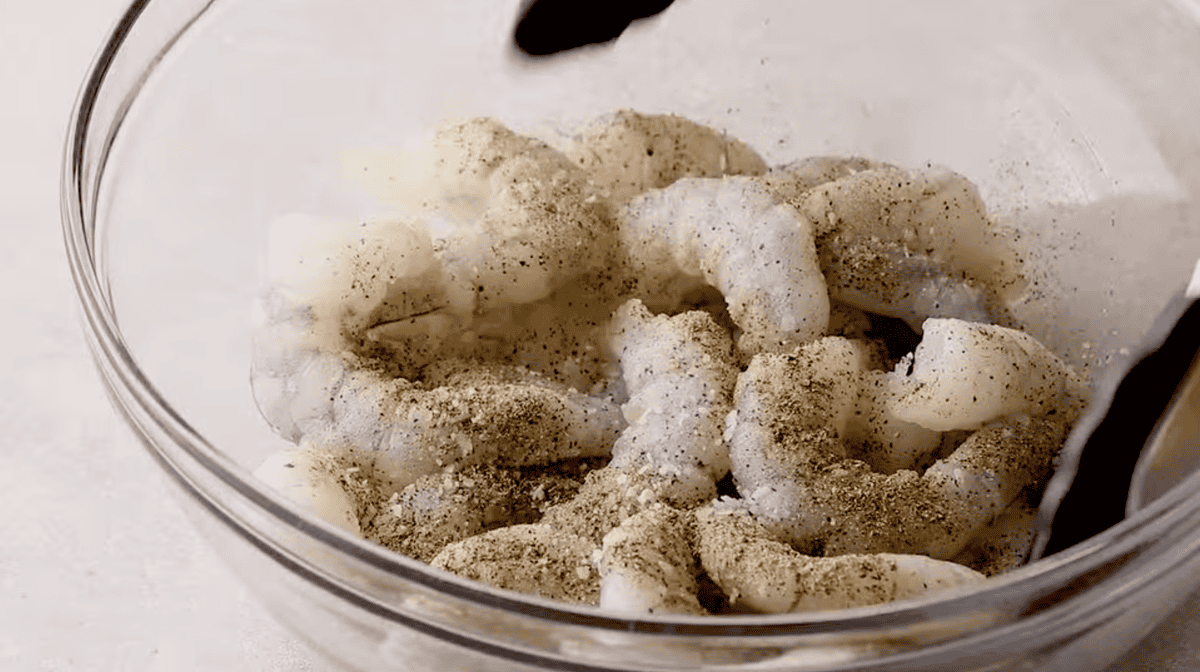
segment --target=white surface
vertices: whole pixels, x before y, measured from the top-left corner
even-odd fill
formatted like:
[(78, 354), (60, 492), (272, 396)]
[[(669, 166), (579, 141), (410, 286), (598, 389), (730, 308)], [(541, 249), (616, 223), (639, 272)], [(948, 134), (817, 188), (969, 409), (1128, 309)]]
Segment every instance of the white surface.
[(0, 246), (0, 302), (7, 314), (0, 337), (0, 451), (0, 669), (8, 671), (198, 671), (323, 670), (256, 605), (196, 535), (169, 497), (156, 468), (108, 404), (83, 341), (59, 228), (58, 177), (63, 138), (74, 97), (95, 51), (125, 4), (120, 0), (58, 0), (35, 2), (0, 0), (0, 223), (7, 239)]
[[(9, 316), (0, 332), (0, 373), (8, 382), (0, 388), (0, 567), (0, 669), (22, 671), (129, 670), (196, 671), (324, 670), (302, 646), (272, 622), (193, 532), (168, 496), (156, 467), (110, 408), (95, 374), (80, 331), (69, 273), (63, 258), (58, 212), (59, 161), (70, 107), (91, 58), (125, 3), (118, 0), (1, 0), (0, 9), (0, 221), (7, 239), (0, 246), (0, 301)], [(1188, 670), (1200, 667), (1200, 598), (1196, 597), (1113, 669), (1117, 670)]]

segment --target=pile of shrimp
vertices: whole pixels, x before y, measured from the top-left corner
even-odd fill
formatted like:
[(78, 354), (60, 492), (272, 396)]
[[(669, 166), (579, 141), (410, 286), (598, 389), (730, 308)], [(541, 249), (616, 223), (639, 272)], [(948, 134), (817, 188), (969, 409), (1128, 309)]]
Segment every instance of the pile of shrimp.
[[(620, 110), (589, 123), (563, 151), (482, 117), (444, 126), (398, 175), (409, 177), (396, 215), (364, 222), (285, 216), (272, 225), (264, 290), (256, 303), (251, 387), (264, 418), (294, 446), (268, 458), (255, 474), (324, 521), (457, 574), (502, 588), (595, 605), (616, 613), (776, 613), (867, 606), (965, 588), (1019, 565), (1030, 542), (1037, 496), (1086, 397), (1086, 382), (1034, 338), (1001, 323), (1025, 286), (1010, 233), (991, 221), (968, 179), (943, 167), (908, 169), (858, 158), (817, 157), (771, 168), (746, 144), (683, 117)], [(918, 345), (904, 353), (880, 334), (905, 332)]]

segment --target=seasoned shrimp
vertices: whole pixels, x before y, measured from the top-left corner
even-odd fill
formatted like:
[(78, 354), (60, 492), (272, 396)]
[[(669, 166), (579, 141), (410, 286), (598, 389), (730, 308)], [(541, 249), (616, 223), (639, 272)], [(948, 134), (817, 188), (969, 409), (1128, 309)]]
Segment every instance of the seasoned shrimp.
[(586, 128), (568, 154), (610, 197), (618, 207), (648, 190), (665, 187), (684, 177), (718, 177), (726, 175), (759, 175), (766, 172), (767, 166), (757, 154), (742, 142), (677, 115), (649, 115), (627, 110), (618, 110), (596, 120)]
[(344, 352), (368, 352), (387, 343), (388, 363), (399, 376), (412, 376), (441, 353), (467, 347), (455, 335), (463, 330), (461, 320), (441, 309), (446, 305), (441, 264), (435, 256), (431, 238), (421, 222), (410, 218), (380, 219), (359, 224), (292, 215), (274, 221), (270, 230), (266, 275), (267, 289), (255, 300), (251, 385), (261, 413), (284, 438), (296, 442), (313, 423), (328, 415), (328, 408), (345, 365)]
[(888, 475), (875, 472), (863, 461), (849, 458), (844, 433), (858, 396), (859, 366), (851, 343), (831, 336), (797, 350), (793, 355), (758, 355), (739, 378), (735, 394), (736, 414), (731, 415), (728, 430), (734, 480), (755, 516), (800, 548), (826, 555), (879, 552), (919, 553), (942, 559), (952, 557), (1011, 502), (1024, 487), (1045, 479), (1065, 433), (1065, 424), (1060, 419), (1016, 417), (988, 426), (972, 435), (948, 457), (933, 464), (922, 474), (905, 468)]
[(622, 306), (613, 316), (611, 338), (630, 398), (621, 409), (629, 425), (614, 442), (611, 467), (628, 471), (649, 467), (648, 476), (661, 484), (657, 489), (670, 499), (684, 505), (695, 505), (716, 495), (716, 483), (730, 471), (728, 448), (723, 437), (724, 418), (732, 408), (732, 393), (737, 377), (729, 336), (706, 312), (694, 311), (671, 317), (655, 316), (636, 298)]
[(619, 235), (627, 256), (628, 275), (636, 286), (634, 293), (654, 311), (672, 311), (686, 293), (706, 284), (720, 291), (727, 302), (729, 315), (742, 332), (736, 345), (748, 353), (783, 351), (821, 336), (828, 325), (830, 308), (826, 285), (818, 265), (811, 225), (790, 206), (781, 203), (773, 191), (747, 176), (714, 179), (684, 178), (663, 189), (652, 191), (633, 200), (618, 216)]
[(729, 597), (732, 603), (762, 613), (783, 613), (828, 610), (880, 604), (899, 600), (919, 598), (949, 589), (978, 584), (985, 576), (964, 566), (919, 555), (890, 553), (841, 555), (834, 557), (812, 557), (801, 554), (773, 536), (766, 527), (735, 506), (700, 508), (695, 513), (698, 554), (704, 571)]
[(445, 268), (447, 293), (452, 308), (459, 314), (479, 313), (507, 305), (527, 303), (544, 297), (571, 277), (606, 266), (613, 243), (613, 225), (607, 201), (591, 187), (585, 173), (564, 155), (540, 141), (515, 134), (495, 119), (478, 118), (440, 128), (433, 141), (421, 180), (414, 184), (416, 212), (429, 222), (436, 249)]
[(976, 321), (1002, 320), (1025, 286), (1010, 236), (990, 221), (975, 189), (963, 176), (938, 168), (911, 170), (857, 158), (816, 157), (771, 169), (743, 143), (683, 118), (619, 110), (582, 131), (565, 153), (483, 117), (445, 126), (422, 148), (371, 174), (369, 187), (401, 214), (364, 222), (285, 217), (272, 226), (266, 290), (257, 305), (251, 383), (262, 414), (294, 446), (269, 458), (257, 473), (314, 514), (357, 535), (470, 580), (628, 614), (828, 610), (916, 598), (982, 580), (981, 573), (944, 560), (956, 559), (992, 573), (1013, 566), (1029, 536), (1030, 506), (1084, 397), (1083, 381), (1031, 337)]
[(599, 599), (599, 579), (592, 559), (598, 548), (588, 540), (539, 524), (520, 524), (496, 529), (447, 545), (430, 563), (434, 567), (499, 588), (577, 603), (596, 604)]
[(624, 423), (616, 403), (582, 394), (559, 380), (592, 384), (595, 378), (577, 370), (555, 379), (509, 366), (501, 379), (440, 385), (417, 380), (430, 363), (450, 357), (523, 358), (529, 354), (512, 341), (532, 333), (557, 335), (559, 347), (585, 351), (589, 316), (581, 310), (547, 326), (546, 311), (531, 307), (586, 271), (604, 266), (614, 238), (607, 205), (592, 191), (579, 168), (543, 143), (518, 136), (493, 120), (479, 119), (444, 128), (435, 139), (425, 199), (416, 215), (341, 226), (297, 217), (281, 220), (273, 229), (267, 273), (271, 288), (258, 305), (252, 384), (261, 411), (282, 436), (295, 442), (308, 435), (325, 444), (343, 446), (366, 461), (397, 489), (446, 465), (491, 461), (518, 466), (607, 453)]
[(546, 508), (571, 499), (578, 492), (580, 475), (567, 473), (557, 465), (516, 469), (485, 465), (475, 465), (424, 476), (391, 496), (383, 510), (377, 512), (370, 524), (380, 543), (391, 549), (427, 563), (447, 545), (502, 526), (537, 522)]
[(992, 524), (983, 530), (952, 559), (956, 563), (970, 567), (988, 576), (1000, 575), (1017, 568), (1024, 564), (1035, 539), (1038, 509), (1035, 495), (1027, 490), (1003, 511)]
[(600, 568), (600, 608), (630, 614), (661, 613), (706, 614), (698, 599), (697, 575), (699, 570), (696, 555), (692, 514), (658, 503), (628, 518), (603, 538)]
[[(517, 135), (493, 119), (477, 119), (441, 128), (410, 180), (407, 215), (368, 222), (333, 222), (296, 216), (282, 218), (272, 226), (268, 262), (268, 283), (276, 296), (264, 303), (262, 315), (268, 326), (286, 325), (292, 329), (259, 340), (306, 347), (316, 345), (329, 351), (389, 346), (400, 351), (387, 353), (405, 378), (440, 354), (442, 345), (452, 346), (451, 354), (476, 353), (477, 329), (496, 323), (495, 317), (475, 326), (471, 322), (494, 311), (545, 299), (571, 279), (609, 267), (615, 244), (615, 228), (607, 202), (595, 193), (581, 170), (560, 153), (541, 142)], [(301, 344), (292, 343), (296, 332), (312, 332)]]
[(347, 351), (333, 352), (303, 347), (304, 321), (270, 324), (271, 335), (277, 337), (282, 329), (294, 329), (287, 343), (294, 348), (279, 355), (262, 355), (256, 360), (252, 381), (261, 412), (284, 437), (295, 442), (306, 436), (327, 445), (342, 447), (366, 461), (396, 490), (449, 464), (478, 464), (494, 461), (513, 466), (543, 464), (562, 459), (607, 455), (625, 422), (617, 403), (582, 393), (552, 379), (521, 367), (500, 365), (476, 367), (472, 376), (459, 375), (420, 384), (396, 375), (372, 359)]
[(650, 468), (646, 466), (632, 472), (621, 469), (605, 466), (588, 473), (577, 494), (571, 499), (549, 507), (539, 522), (559, 530), (585, 538), (599, 546), (606, 534), (630, 517), (666, 499), (661, 479), (652, 479), (649, 475)]
[(1086, 394), (1086, 383), (1070, 367), (1028, 334), (996, 325), (979, 324), (955, 319), (929, 319), (923, 324), (924, 336), (911, 356), (903, 361), (885, 379), (889, 397), (888, 411), (898, 419), (935, 430), (974, 429), (999, 418), (1017, 413), (1041, 415), (1060, 408), (1068, 416), (1076, 412)]
[(956, 317), (983, 322), (1000, 312), (1024, 290), (1019, 261), (1008, 234), (990, 221), (974, 186), (964, 176), (936, 166), (915, 172), (886, 166), (854, 172), (817, 186), (798, 199), (798, 208), (815, 227), (821, 264), (832, 297), (872, 312), (903, 319), (916, 330), (927, 317)]
[(351, 364), (343, 367), (338, 380), (323, 387), (333, 394), (322, 422), (311, 427), (307, 435), (323, 444), (340, 447), (374, 470), (381, 481), (397, 491), (422, 476), (436, 472), (451, 464), (463, 466), (490, 463), (508, 466), (536, 465), (584, 457), (606, 456), (625, 423), (617, 404), (572, 390), (563, 385), (528, 372), (481, 381), (428, 388)]

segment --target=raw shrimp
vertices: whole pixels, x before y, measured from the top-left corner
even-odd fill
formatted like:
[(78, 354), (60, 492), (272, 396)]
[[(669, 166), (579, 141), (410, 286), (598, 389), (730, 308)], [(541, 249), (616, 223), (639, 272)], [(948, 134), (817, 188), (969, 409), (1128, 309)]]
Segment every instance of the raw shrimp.
[(1018, 413), (1041, 415), (1059, 409), (1067, 416), (1074, 416), (1086, 395), (1086, 384), (1082, 378), (1034, 338), (1023, 332), (996, 325), (981, 324), (954, 319), (928, 319), (923, 324), (923, 337), (911, 356), (902, 361), (885, 380), (889, 397), (887, 409), (897, 418), (934, 430), (975, 429), (998, 418)]
[(859, 393), (861, 357), (852, 342), (830, 336), (788, 355), (758, 355), (737, 381), (735, 408), (727, 428), (735, 484), (756, 517), (801, 549), (824, 555), (884, 552), (919, 553), (942, 559), (952, 557), (1027, 486), (1045, 479), (1065, 433), (1065, 422), (1054, 417), (1013, 417), (976, 431), (946, 459), (937, 461), (922, 473), (902, 468), (889, 475), (874, 472), (865, 462), (849, 458), (844, 434)]
[(647, 115), (628, 110), (618, 110), (596, 120), (586, 128), (568, 154), (609, 196), (618, 207), (648, 190), (665, 187), (684, 177), (718, 177), (726, 175), (758, 175), (766, 172), (767, 166), (755, 152), (743, 143), (712, 129), (675, 115)]
[(996, 576), (1020, 567), (1025, 563), (1035, 538), (1038, 509), (1037, 504), (1038, 494), (1028, 490), (1009, 505), (993, 523), (983, 530), (959, 553), (952, 560), (957, 563), (973, 568), (988, 576)]
[(716, 483), (730, 471), (728, 447), (723, 437), (724, 419), (732, 407), (732, 393), (737, 377), (730, 338), (706, 312), (694, 311), (670, 317), (654, 315), (637, 299), (625, 303), (612, 317), (611, 339), (630, 398), (621, 409), (629, 425), (614, 442), (611, 467), (632, 472), (648, 466), (647, 475), (659, 484), (656, 490), (669, 499), (687, 507), (715, 497)]
[[(264, 341), (263, 345), (275, 345), (286, 355), (303, 348), (339, 352), (348, 348), (347, 338), (359, 337), (372, 326), (402, 317), (429, 314), (446, 304), (443, 270), (424, 222), (412, 217), (390, 217), (366, 221), (338, 220), (294, 214), (272, 220), (268, 233), (265, 276), (267, 291), (259, 304), (259, 328), (283, 324), (289, 332)], [(271, 362), (260, 357), (257, 364)]]
[(606, 466), (587, 473), (583, 483), (574, 498), (548, 508), (540, 522), (562, 531), (581, 536), (600, 546), (605, 535), (630, 517), (666, 499), (661, 490), (663, 483), (660, 479), (652, 479), (649, 474), (650, 469), (647, 465), (633, 472)]
[(355, 223), (292, 215), (273, 221), (269, 234), (265, 290), (254, 303), (251, 385), (261, 413), (284, 438), (295, 442), (317, 418), (325, 417), (345, 364), (344, 352), (369, 352), (386, 343), (389, 365), (397, 375), (412, 376), (441, 352), (467, 346), (453, 336), (462, 330), (461, 320), (443, 309), (447, 304), (441, 267), (424, 224), (411, 218), (394, 218)]
[(600, 608), (630, 614), (660, 613), (707, 614), (698, 599), (697, 575), (699, 570), (695, 551), (694, 528), (691, 512), (674, 509), (662, 503), (658, 503), (628, 518), (603, 538), (600, 568)]
[[(416, 215), (350, 225), (287, 217), (273, 226), (268, 269), (270, 288), (258, 305), (252, 385), (263, 416), (289, 441), (309, 435), (323, 444), (343, 446), (368, 462), (390, 485), (401, 487), (448, 464), (498, 463), (524, 465), (607, 453), (624, 422), (615, 403), (582, 394), (556, 380), (508, 367), (502, 379), (435, 385), (415, 380), (431, 362), (449, 357), (494, 357), (503, 350), (520, 357), (522, 349), (504, 341), (535, 331), (554, 331), (531, 322), (542, 313), (526, 309), (507, 335), (487, 332), (517, 309), (546, 298), (580, 273), (605, 266), (615, 237), (606, 204), (591, 190), (581, 170), (545, 144), (516, 135), (493, 120), (479, 119), (444, 128), (435, 139), (420, 210)], [(582, 350), (580, 327), (561, 330), (561, 346)]]
[(596, 604), (599, 599), (599, 582), (593, 559), (598, 550), (589, 540), (539, 524), (521, 524), (503, 527), (448, 545), (430, 562), (431, 566), (498, 588), (577, 603)]
[(577, 493), (582, 477), (556, 465), (544, 467), (504, 468), (488, 465), (475, 465), (424, 476), (390, 497), (382, 511), (377, 511), (369, 525), (380, 544), (412, 558), (427, 562), (449, 544), (501, 526), (537, 522), (546, 509), (558, 503), (568, 501)]
[[(1025, 336), (939, 316), (997, 319), (1023, 289), (1018, 258), (965, 177), (938, 168), (910, 171), (858, 158), (817, 157), (769, 170), (759, 156), (736, 140), (682, 118), (621, 110), (583, 131), (566, 154), (485, 118), (448, 125), (392, 174), (371, 177), (403, 215), (360, 223), (286, 217), (275, 225), (268, 261), (269, 288), (258, 304), (252, 383), (264, 417), (298, 447), (272, 457), (259, 471), (317, 516), (441, 569), (495, 586), (625, 612), (702, 614), (720, 600), (714, 581), (740, 609), (770, 612), (845, 608), (916, 597), (983, 578), (945, 558), (981, 559), (980, 534), (1026, 529), (1014, 502), (1044, 481), (1083, 386), (1061, 362)], [(900, 364), (874, 336), (880, 321), (863, 310), (904, 319), (926, 335), (920, 347)], [(716, 499), (718, 482), (731, 471), (741, 499)], [(320, 461), (327, 453), (350, 467), (334, 474)]]
[[(299, 326), (260, 340), (294, 345), (294, 331), (311, 332), (303, 346), (318, 346), (333, 352), (380, 342), (401, 349), (398, 367), (405, 378), (434, 357), (443, 343), (456, 346), (453, 353), (467, 352), (476, 334), (470, 330), (473, 318), (492, 311), (545, 298), (572, 278), (609, 267), (615, 243), (615, 229), (608, 204), (589, 185), (584, 173), (562, 154), (537, 140), (517, 135), (493, 119), (480, 118), (442, 128), (408, 173), (408, 211), (404, 216), (365, 222), (333, 222), (298, 216), (283, 217), (272, 225), (268, 262), (268, 283), (277, 296), (264, 303), (264, 316), (269, 325), (299, 321)], [(411, 348), (420, 355), (411, 366), (404, 355)]]
[(322, 388), (331, 391), (332, 400), (323, 419), (305, 434), (321, 444), (341, 448), (374, 470), (378, 478), (396, 491), (426, 474), (434, 473), (449, 465), (496, 464), (506, 466), (539, 465), (567, 459), (608, 455), (615, 439), (626, 424), (617, 404), (577, 392), (527, 370), (500, 377), (495, 372), (514, 371), (514, 367), (495, 366), (489, 379), (428, 388), (351, 364), (342, 368), (341, 375)]
[(887, 166), (854, 172), (817, 186), (796, 200), (801, 213), (815, 226), (820, 261), (831, 296), (871, 312), (904, 319), (916, 330), (927, 317), (957, 317), (978, 321), (1001, 316), (1008, 302), (1017, 298), (1025, 286), (1010, 234), (991, 222), (974, 186), (963, 176), (938, 166), (914, 171)]
[(268, 335), (278, 338), (285, 328), (293, 331), (277, 355), (260, 355), (253, 370), (254, 393), (264, 416), (289, 440), (297, 441), (306, 436), (326, 446), (344, 448), (373, 466), (382, 479), (398, 489), (449, 464), (477, 464), (494, 461), (513, 466), (539, 464), (578, 457), (607, 455), (625, 423), (617, 403), (575, 391), (566, 385), (518, 366), (478, 366), (471, 376), (449, 376), (430, 384), (412, 382), (379, 365), (377, 360), (347, 351), (334, 352), (304, 346), (305, 322), (298, 320), (268, 325)]
[[(607, 346), (609, 317), (620, 301), (603, 288), (607, 278), (587, 276), (568, 283), (543, 300), (494, 310), (473, 320), (469, 334), (474, 343), (475, 358), (527, 367), (577, 389), (598, 396), (624, 397), (611, 353)], [(422, 375), (428, 378), (430, 370), (427, 366)]]
[(810, 557), (797, 552), (772, 536), (767, 528), (742, 511), (727, 506), (700, 508), (695, 513), (698, 554), (704, 571), (729, 597), (732, 603), (761, 613), (782, 613), (841, 609), (922, 597), (953, 588), (978, 584), (985, 576), (964, 566), (919, 555), (889, 553), (842, 555), (835, 557)]
[(493, 119), (476, 119), (441, 130), (436, 141), (445, 163), (439, 166), (461, 189), (442, 198), (456, 207), (433, 206), (432, 213), (435, 243), (447, 268), (448, 282), (458, 310), (472, 309), (478, 313), (500, 306), (527, 303), (544, 297), (571, 277), (609, 265), (608, 252), (614, 243), (613, 226), (607, 202), (592, 189), (584, 172), (562, 154), (541, 142), (516, 135)]
[(736, 345), (748, 353), (784, 351), (822, 335), (828, 325), (830, 306), (826, 285), (818, 265), (812, 227), (793, 207), (781, 203), (772, 190), (749, 177), (727, 177), (714, 179), (686, 178), (637, 198), (618, 214), (619, 232), (635, 294), (656, 311), (673, 311), (688, 292), (706, 284), (722, 292), (730, 317), (742, 331)]

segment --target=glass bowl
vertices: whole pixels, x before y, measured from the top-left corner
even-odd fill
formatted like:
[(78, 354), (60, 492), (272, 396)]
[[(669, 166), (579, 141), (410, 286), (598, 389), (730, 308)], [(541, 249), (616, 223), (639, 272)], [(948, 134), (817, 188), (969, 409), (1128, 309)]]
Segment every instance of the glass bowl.
[(256, 412), (248, 384), (250, 312), (269, 220), (285, 212), (362, 216), (372, 206), (344, 169), (353, 152), (405, 145), (447, 118), (490, 114), (522, 132), (553, 138), (615, 107), (678, 113), (740, 137), (774, 165), (813, 154), (861, 155), (912, 167), (930, 161), (950, 166), (975, 181), (994, 218), (1018, 230), (1032, 285), (1016, 315), (1025, 328), (1096, 380), (1128, 351), (1200, 257), (1200, 124), (1200, 31), (1191, 1), (941, 0), (756, 1), (680, 0), (662, 15), (634, 26), (617, 42), (532, 64), (513, 55), (510, 42), (517, 0), (475, 0), (453, 3), (303, 0), (141, 0), (132, 5), (99, 55), (78, 99), (66, 148), (62, 193), (66, 244), (95, 361), (116, 406), (169, 477), (198, 528), (271, 612), (320, 653), (347, 669), (542, 670), (1097, 670), (1137, 642), (1200, 585), (1200, 480), (1190, 479), (1115, 528), (969, 592), (873, 608), (799, 615), (617, 618), (599, 611), (491, 589), (429, 569), (311, 518), (251, 477), (250, 470), (282, 444)]

